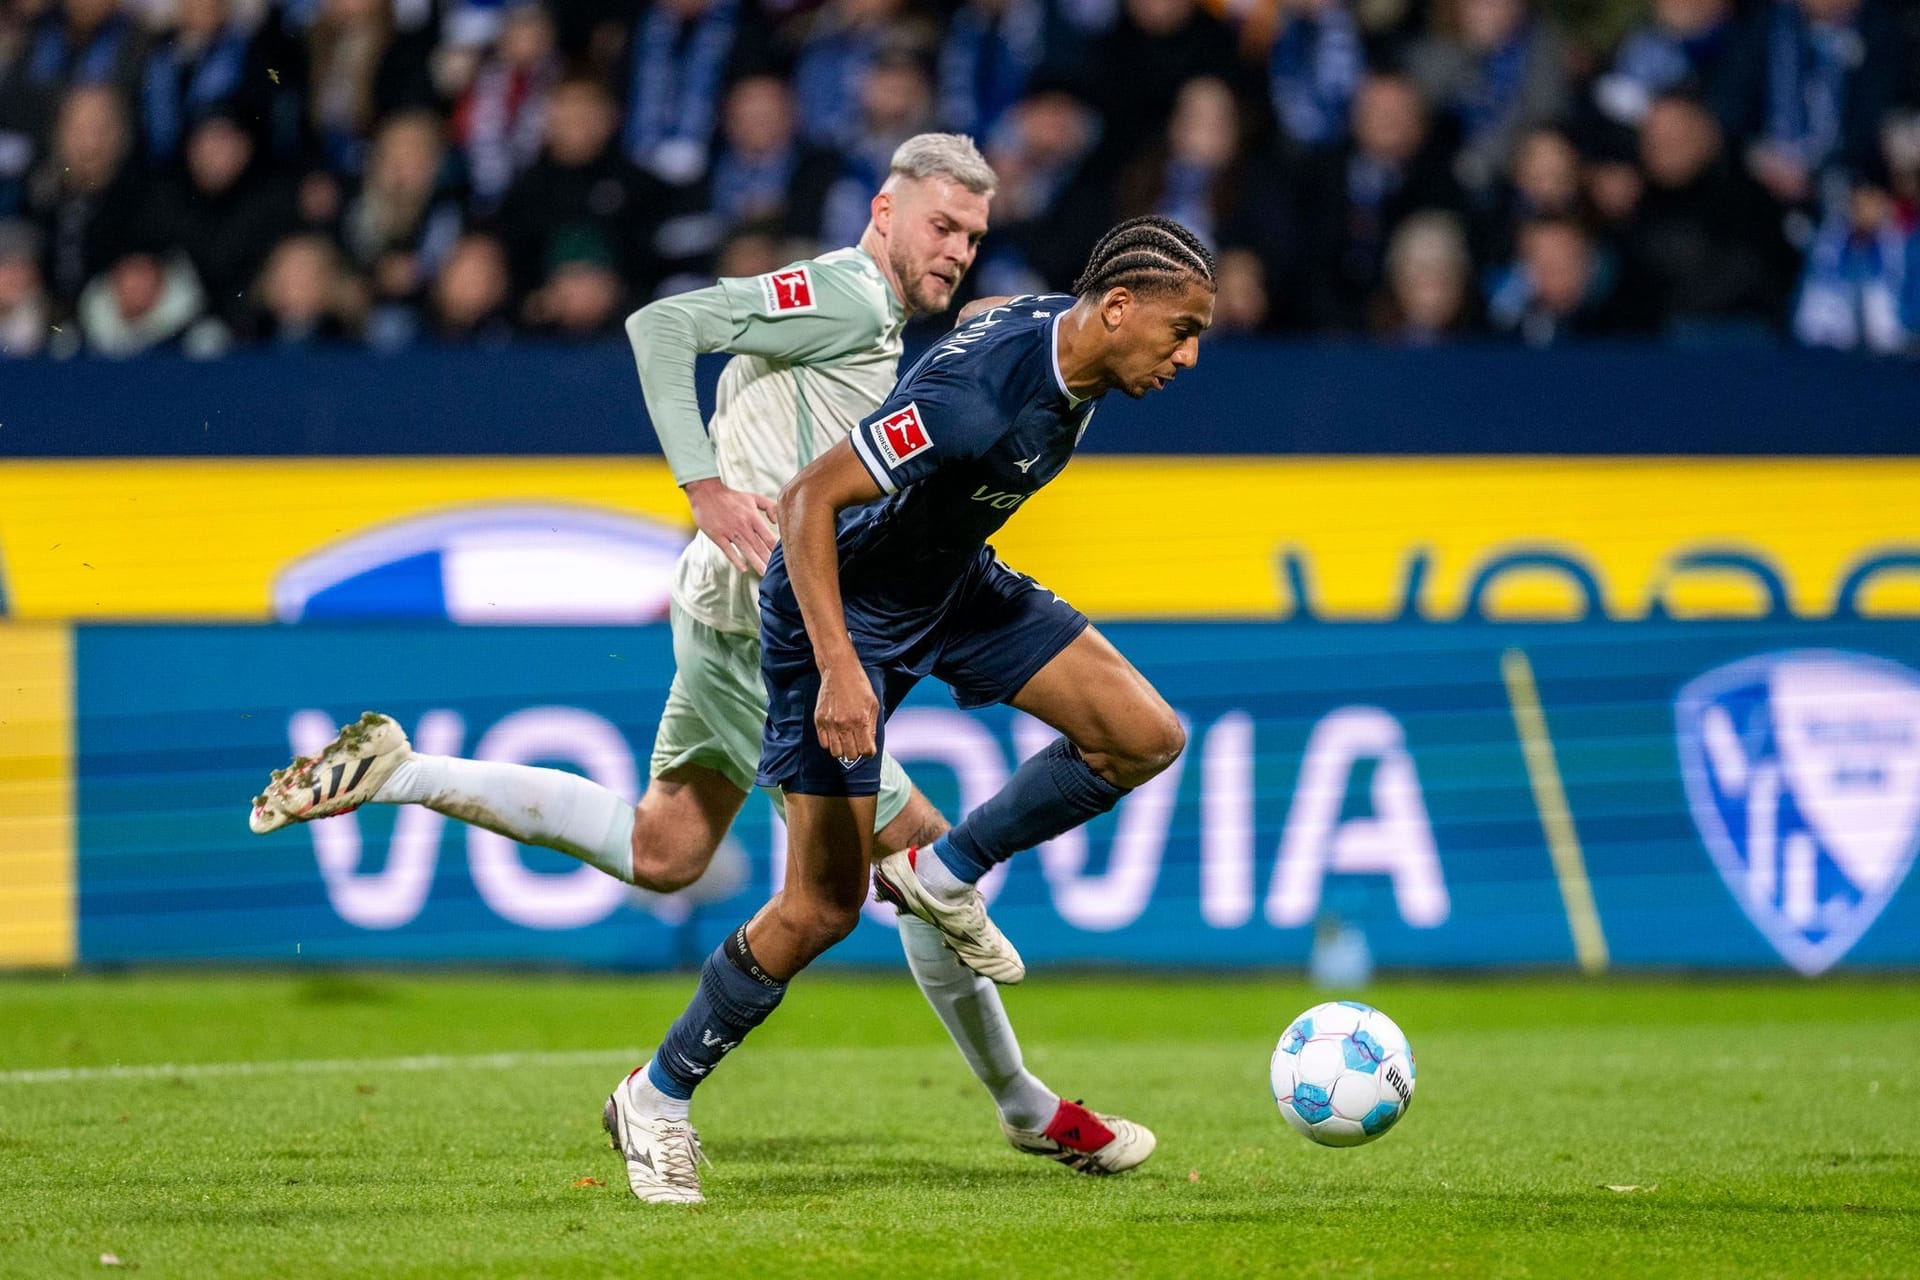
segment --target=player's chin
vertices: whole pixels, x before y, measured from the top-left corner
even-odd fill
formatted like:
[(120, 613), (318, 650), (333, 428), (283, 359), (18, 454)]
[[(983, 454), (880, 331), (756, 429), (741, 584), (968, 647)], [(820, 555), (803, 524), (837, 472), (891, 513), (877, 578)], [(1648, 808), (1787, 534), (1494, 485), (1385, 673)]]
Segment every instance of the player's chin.
[(957, 288), (957, 282), (948, 282), (935, 277), (927, 277), (917, 291), (918, 310), (935, 313), (944, 311), (950, 306)]

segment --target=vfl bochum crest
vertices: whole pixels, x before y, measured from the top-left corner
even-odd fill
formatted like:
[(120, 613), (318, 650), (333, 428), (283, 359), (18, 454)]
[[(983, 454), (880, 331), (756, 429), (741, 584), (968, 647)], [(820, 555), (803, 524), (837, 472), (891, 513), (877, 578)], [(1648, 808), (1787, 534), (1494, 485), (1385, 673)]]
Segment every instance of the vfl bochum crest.
[(1874, 921), (1908, 874), (1920, 839), (1920, 675), (1897, 663), (1845, 651), (1798, 650), (1762, 655), (1728, 664), (1698, 677), (1682, 689), (1675, 705), (1683, 780), (1696, 825), (1722, 877), (1751, 920), (1795, 969), (1812, 976), (1839, 962)]

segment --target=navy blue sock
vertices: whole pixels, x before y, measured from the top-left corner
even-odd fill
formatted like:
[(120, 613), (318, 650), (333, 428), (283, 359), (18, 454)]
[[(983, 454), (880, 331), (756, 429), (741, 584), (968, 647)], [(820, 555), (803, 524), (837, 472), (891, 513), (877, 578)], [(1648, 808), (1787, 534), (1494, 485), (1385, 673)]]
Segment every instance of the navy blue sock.
[(1004, 788), (965, 816), (963, 820), (933, 844), (934, 853), (962, 882), (975, 883), (996, 865), (1016, 853), (1043, 843), (1112, 809), (1129, 791), (1107, 781), (1088, 766), (1076, 748), (1063, 737), (1022, 763)]
[(696, 994), (656, 1050), (647, 1070), (650, 1082), (668, 1097), (686, 1099), (727, 1053), (773, 1012), (785, 994), (787, 983), (773, 979), (760, 968), (747, 945), (744, 923), (711, 954), (703, 966)]

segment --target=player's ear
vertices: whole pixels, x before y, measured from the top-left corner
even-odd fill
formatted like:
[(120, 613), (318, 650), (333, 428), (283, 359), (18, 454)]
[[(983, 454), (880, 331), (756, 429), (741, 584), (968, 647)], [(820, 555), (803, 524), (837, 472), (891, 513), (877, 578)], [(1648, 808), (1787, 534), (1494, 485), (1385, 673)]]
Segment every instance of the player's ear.
[(1110, 332), (1119, 328), (1137, 301), (1130, 290), (1123, 287), (1115, 287), (1108, 290), (1102, 300), (1100, 311), (1105, 326)]
[(870, 203), (870, 217), (873, 224), (883, 235), (889, 234), (894, 198), (892, 191), (883, 189), (874, 195)]

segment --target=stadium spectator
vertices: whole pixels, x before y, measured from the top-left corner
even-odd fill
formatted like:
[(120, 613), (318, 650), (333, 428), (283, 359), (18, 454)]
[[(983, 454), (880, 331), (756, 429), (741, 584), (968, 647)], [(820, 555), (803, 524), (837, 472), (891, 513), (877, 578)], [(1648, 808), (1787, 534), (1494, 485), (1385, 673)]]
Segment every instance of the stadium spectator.
[(1260, 0), (1241, 27), (1241, 47), (1264, 63), (1268, 97), (1283, 137), (1299, 148), (1318, 148), (1336, 145), (1345, 140), (1353, 98), (1367, 70), (1360, 29), (1346, 0)]
[(1544, 127), (1530, 131), (1522, 137), (1516, 149), (1512, 170), (1513, 203), (1509, 214), (1518, 220), (1547, 216), (1583, 216), (1584, 194), (1580, 153), (1567, 133), (1557, 128)]
[(1004, 115), (1023, 96), (1029, 80), (1045, 59), (1048, 17), (1046, 0), (964, 0), (950, 21), (938, 56), (939, 118), (944, 129), (981, 138), (990, 137)]
[(83, 289), (76, 314), (86, 352), (118, 359), (158, 351), (177, 351), (197, 358), (219, 355), (230, 344), (231, 336), (225, 325), (207, 313), (205, 293), (184, 254), (163, 249), (160, 235), (143, 236)]
[(744, 226), (734, 231), (721, 246), (714, 275), (724, 278), (750, 278), (766, 274), (804, 255), (804, 249), (785, 239), (776, 225), (761, 223)]
[(184, 248), (207, 291), (212, 311), (236, 331), (244, 325), (249, 305), (248, 292), (272, 246), (296, 224), (294, 192), (281, 177), (265, 172), (256, 161), (256, 139), (228, 110), (217, 110), (193, 126), (186, 137), (183, 173), (167, 183), (156, 202), (155, 217)]
[(859, 105), (854, 128), (847, 133), (844, 173), (828, 193), (821, 234), (825, 243), (854, 243), (867, 220), (869, 202), (884, 180), (893, 152), (906, 138), (931, 127), (934, 103), (932, 77), (918, 57), (902, 47), (883, 51), (867, 69), (860, 84)]
[(547, 273), (552, 239), (561, 228), (585, 223), (598, 227), (616, 252), (620, 272), (634, 297), (649, 297), (660, 273), (653, 239), (669, 194), (665, 186), (630, 162), (616, 144), (617, 106), (602, 85), (592, 77), (570, 76), (556, 86), (549, 105), (542, 156), (510, 187), (497, 216), (497, 228), (507, 248), (517, 299), (538, 287)]
[(1387, 252), (1384, 291), (1375, 299), (1371, 326), (1375, 336), (1394, 345), (1425, 347), (1471, 335), (1478, 330), (1477, 300), (1473, 290), (1473, 266), (1465, 230), (1456, 214), (1431, 209), (1410, 215), (1395, 231)]
[(429, 70), (431, 35), (422, 29), (400, 30), (395, 24), (391, 0), (320, 0), (317, 15), (306, 33), (310, 122), (327, 166), (341, 173), (358, 174), (364, 162), (366, 145), (378, 120), (403, 109), (434, 106), (435, 94)]
[(1309, 158), (1302, 166), (1298, 182), (1304, 318), (1314, 327), (1352, 334), (1366, 329), (1368, 301), (1378, 287), (1389, 239), (1400, 222), (1412, 212), (1429, 208), (1460, 208), (1463, 198), (1443, 155), (1431, 145), (1425, 104), (1415, 83), (1403, 75), (1375, 74), (1364, 81), (1354, 101), (1349, 142)]
[(398, 114), (380, 124), (362, 184), (343, 212), (340, 235), (350, 263), (372, 284), (367, 336), (380, 346), (402, 346), (414, 335), (427, 288), (462, 229), (462, 207), (445, 180), (445, 148), (439, 116), (427, 111), (411, 111)]
[(931, 35), (903, 17), (904, 0), (829, 0), (810, 24), (799, 47), (793, 74), (795, 96), (809, 141), (855, 154), (869, 141), (861, 125), (868, 110), (872, 75), (884, 62), (897, 65), (899, 55), (917, 53), (931, 47)]
[(463, 154), (474, 207), (490, 211), (502, 199), (513, 180), (539, 158), (550, 96), (560, 77), (560, 60), (555, 50), (552, 19), (540, 4), (517, 0), (502, 18), (498, 45), (482, 58), (469, 84), (460, 95), (451, 116), (450, 133)]
[(625, 289), (617, 268), (614, 249), (600, 229), (583, 224), (563, 228), (552, 240), (545, 280), (525, 303), (524, 316), (529, 327), (537, 334), (578, 341), (599, 339), (617, 333), (624, 315)]
[(1920, 352), (1920, 232), (1902, 223), (1881, 171), (1853, 182), (1846, 201), (1828, 213), (1810, 246), (1793, 309), (1792, 326), (1795, 337), (1805, 345), (1879, 353)]
[(726, 237), (741, 225), (768, 224), (794, 249), (790, 257), (807, 256), (817, 250), (829, 195), (845, 164), (833, 153), (806, 143), (799, 137), (791, 91), (783, 78), (769, 74), (752, 74), (736, 82), (728, 92), (722, 115), (721, 141), (706, 180), (687, 190), (675, 201), (673, 215), (663, 221), (654, 242), (666, 277), (660, 291), (671, 293), (712, 282), (715, 256)]
[(1113, 29), (1090, 46), (1079, 69), (1082, 94), (1097, 108), (1104, 122), (1100, 162), (1119, 168), (1144, 141), (1155, 136), (1168, 119), (1181, 86), (1198, 77), (1214, 75), (1241, 92), (1244, 78), (1233, 34), (1227, 26), (1195, 0), (1124, 0), (1121, 17)]
[(1711, 100), (1718, 89), (1720, 73), (1733, 38), (1734, 12), (1733, 0), (1653, 0), (1651, 21), (1635, 27), (1620, 41), (1608, 70), (1593, 81), (1592, 102), (1606, 119), (1623, 128), (1638, 129), (1656, 98), (1675, 91), (1697, 94)]
[(1637, 328), (1637, 319), (1619, 285), (1619, 267), (1612, 254), (1596, 244), (1580, 222), (1565, 217), (1530, 221), (1519, 231), (1517, 260), (1505, 270), (1488, 303), (1495, 328), (1537, 348), (1581, 338), (1617, 335)]
[(51, 333), (52, 303), (43, 284), (39, 262), (40, 236), (33, 226), (23, 220), (0, 221), (0, 357), (19, 358), (38, 354), (46, 348)]
[(1920, 111), (1895, 112), (1885, 123), (1882, 132), (1882, 153), (1888, 172), (1890, 193), (1894, 198), (1900, 217), (1909, 225), (1920, 225)]
[(745, 0), (655, 0), (642, 11), (632, 37), (632, 62), (623, 135), (625, 153), (632, 162), (670, 185), (683, 186), (699, 180), (705, 172), (723, 90), (735, 73), (757, 62), (761, 28)]
[(167, 169), (179, 158), (186, 134), (195, 121), (216, 110), (233, 107), (246, 90), (245, 76), (250, 64), (250, 36), (243, 26), (232, 18), (227, 0), (179, 0), (174, 28), (154, 45), (144, 60), (139, 99), (139, 119), (146, 163), (155, 170)]
[(255, 289), (256, 305), (251, 328), (256, 336), (279, 347), (299, 347), (346, 341), (356, 336), (359, 316), (364, 309), (364, 299), (357, 282), (344, 271), (337, 247), (324, 236), (304, 231), (282, 240), (271, 252)]
[(1737, 39), (1720, 86), (1719, 111), (1728, 133), (1756, 179), (1784, 206), (1809, 206), (1818, 201), (1823, 178), (1832, 178), (1843, 197), (1847, 178), (1874, 164), (1882, 123), (1894, 108), (1913, 96), (1916, 70), (1912, 53), (1890, 9), (1879, 0), (1759, 0)]
[(136, 23), (122, 10), (119, 0), (60, 0), (46, 8), (34, 25), (22, 51), (25, 89), (37, 105), (36, 133), (48, 124), (45, 112), (73, 87), (106, 86), (125, 99), (131, 99), (140, 79), (141, 39)]
[(1246, 248), (1230, 248), (1220, 253), (1216, 265), (1216, 292), (1213, 331), (1219, 334), (1247, 334), (1267, 329), (1271, 310), (1266, 264), (1258, 254)]
[(1774, 319), (1784, 298), (1786, 255), (1768, 199), (1724, 156), (1718, 124), (1702, 104), (1685, 96), (1669, 95), (1656, 99), (1646, 114), (1639, 138), (1646, 186), (1627, 234), (1630, 279), (1670, 327), (1698, 321), (1744, 316), (1756, 321)]
[(1533, 13), (1527, 0), (1439, 0), (1435, 10), (1437, 31), (1408, 51), (1406, 66), (1438, 113), (1459, 136), (1454, 163), (1455, 176), (1473, 193), (1486, 193), (1507, 169), (1519, 140), (1530, 129), (1557, 121), (1570, 105), (1566, 44), (1555, 25)]
[(1579, 220), (1591, 230), (1598, 230), (1586, 200), (1585, 175), (1581, 156), (1567, 132), (1550, 126), (1529, 130), (1518, 142), (1508, 178), (1497, 183), (1476, 223), (1473, 239), (1475, 258), (1482, 262), (1505, 262), (1512, 257), (1517, 229), (1530, 219), (1567, 217)]
[(993, 203), (993, 226), (979, 253), (971, 281), (982, 296), (1009, 295), (1067, 287), (1085, 262), (1086, 253), (1111, 222), (1111, 196), (1100, 179), (1093, 158), (1100, 132), (1099, 118), (1083, 100), (1058, 85), (1039, 86), (1009, 112), (1004, 126), (984, 149), (1000, 184)]
[(1636, 212), (1644, 190), (1644, 177), (1638, 165), (1637, 137), (1627, 135), (1634, 145), (1631, 150), (1617, 146), (1611, 141), (1602, 149), (1583, 157), (1581, 180), (1586, 207), (1598, 231), (1606, 237), (1616, 239), (1623, 237)]
[(493, 235), (469, 232), (454, 245), (432, 285), (429, 307), (429, 335), (439, 342), (451, 344), (477, 344), (492, 347), (504, 346), (513, 336), (510, 317), (511, 283), (504, 246)]
[(131, 144), (127, 115), (115, 90), (101, 83), (71, 88), (59, 107), (50, 155), (33, 179), (32, 206), (46, 237), (47, 276), (59, 316), (67, 314), (86, 284), (118, 257), (134, 228), (151, 215), (150, 187), (130, 162)]
[(18, 6), (0, 6), (0, 219), (16, 217), (26, 206), (26, 181), (36, 155), (36, 138), (45, 97), (30, 85), (26, 54), (31, 24)]
[[(1281, 177), (1264, 152), (1251, 146), (1244, 116), (1228, 84), (1214, 77), (1201, 77), (1182, 87), (1164, 137), (1121, 176), (1118, 205), (1122, 217), (1156, 213), (1179, 222), (1215, 251), (1229, 246), (1251, 253), (1262, 265), (1261, 297), (1268, 300), (1292, 274), (1296, 237)], [(1265, 324), (1271, 308), (1262, 304), (1260, 323)], [(1245, 264), (1243, 255), (1234, 258), (1236, 272)]]

